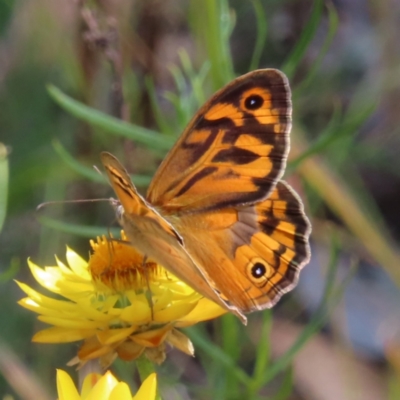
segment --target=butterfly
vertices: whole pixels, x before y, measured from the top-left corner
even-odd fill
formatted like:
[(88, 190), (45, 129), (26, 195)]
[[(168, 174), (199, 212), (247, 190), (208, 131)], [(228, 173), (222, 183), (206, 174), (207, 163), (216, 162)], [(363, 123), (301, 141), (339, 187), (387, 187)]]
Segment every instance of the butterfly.
[(119, 200), (115, 205), (117, 217), (132, 245), (145, 256), (157, 262), (200, 293), (235, 314), (246, 324), (245, 313), (272, 307), (283, 294), (293, 289), (297, 283), (300, 271), (310, 260), (309, 238), (311, 227), (299, 197), (287, 183), (282, 180), (290, 145), (291, 115), (291, 95), (288, 80), (282, 72), (274, 69), (263, 69), (254, 71), (237, 78), (220, 90), (199, 109), (158, 169), (144, 198), (139, 194), (123, 166), (112, 154), (103, 151), (101, 158), (111, 184)]

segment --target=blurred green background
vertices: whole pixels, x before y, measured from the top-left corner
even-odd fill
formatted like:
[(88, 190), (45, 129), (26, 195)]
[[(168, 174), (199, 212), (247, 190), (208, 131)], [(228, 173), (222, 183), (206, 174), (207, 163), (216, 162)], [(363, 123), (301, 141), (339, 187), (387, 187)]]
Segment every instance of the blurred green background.
[[(114, 153), (134, 175), (135, 182), (143, 192), (159, 162), (199, 106), (218, 89), (234, 77), (256, 68), (279, 67), (289, 76), (293, 92), (294, 121), (291, 155), (286, 177), (302, 197), (313, 225), (311, 262), (302, 273), (297, 290), (285, 296), (273, 311), (251, 315), (247, 328), (230, 315), (187, 331), (197, 348), (194, 360), (172, 349), (159, 372), (162, 399), (372, 399), (400, 399), (400, 258), (397, 242), (400, 236), (400, 142), (398, 101), (400, 90), (399, 2), (395, 0), (314, 1), (298, 0), (191, 0), (37, 1), (0, 0), (0, 144), (0, 250), (0, 398), (34, 399), (56, 398), (55, 368), (64, 368), (79, 346), (31, 344), (30, 339), (44, 325), (15, 303), (23, 295), (12, 279), (34, 284), (26, 265), (28, 256), (39, 265), (53, 265), (55, 253), (63, 260), (67, 244), (86, 257), (89, 252), (88, 239), (115, 224), (112, 208), (106, 203), (50, 205), (36, 213), (35, 208), (44, 201), (88, 199), (112, 196), (110, 188), (92, 166), (100, 166), (99, 153), (104, 150)], [(114, 368), (116, 375), (134, 385), (138, 378), (133, 365), (116, 362)]]

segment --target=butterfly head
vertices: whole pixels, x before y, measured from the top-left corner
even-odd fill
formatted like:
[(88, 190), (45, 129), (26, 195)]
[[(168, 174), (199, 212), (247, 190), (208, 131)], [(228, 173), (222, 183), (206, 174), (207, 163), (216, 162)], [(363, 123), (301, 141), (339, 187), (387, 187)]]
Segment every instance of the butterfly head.
[(116, 217), (119, 223), (121, 224), (123, 219), (124, 209), (119, 200), (112, 198), (109, 199), (109, 200), (115, 212)]

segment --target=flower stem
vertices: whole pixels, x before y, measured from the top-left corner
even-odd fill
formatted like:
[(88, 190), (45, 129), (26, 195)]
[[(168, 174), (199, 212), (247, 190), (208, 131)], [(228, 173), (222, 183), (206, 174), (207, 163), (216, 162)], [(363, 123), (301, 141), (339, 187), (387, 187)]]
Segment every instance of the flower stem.
[[(153, 363), (147, 359), (147, 358), (143, 353), (136, 361), (136, 365), (138, 370), (141, 382), (143, 383), (146, 378), (152, 373), (156, 373)], [(157, 386), (157, 392), (155, 400), (162, 400)]]

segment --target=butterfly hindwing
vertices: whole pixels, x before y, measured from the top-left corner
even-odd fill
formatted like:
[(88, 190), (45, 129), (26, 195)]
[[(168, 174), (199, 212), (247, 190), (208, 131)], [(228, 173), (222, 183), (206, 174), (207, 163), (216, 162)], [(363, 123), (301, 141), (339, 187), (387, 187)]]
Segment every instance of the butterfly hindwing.
[(289, 185), (281, 181), (276, 186), (269, 198), (255, 205), (236, 208), (227, 208), (218, 212), (206, 212), (182, 217), (176, 225), (184, 239), (186, 247), (194, 259), (214, 278), (216, 287), (222, 288), (222, 297), (228, 298), (244, 313), (271, 307), (278, 301), (281, 296), (296, 285), (300, 270), (308, 262), (310, 255), (309, 242), (310, 224), (304, 213), (301, 201)]

